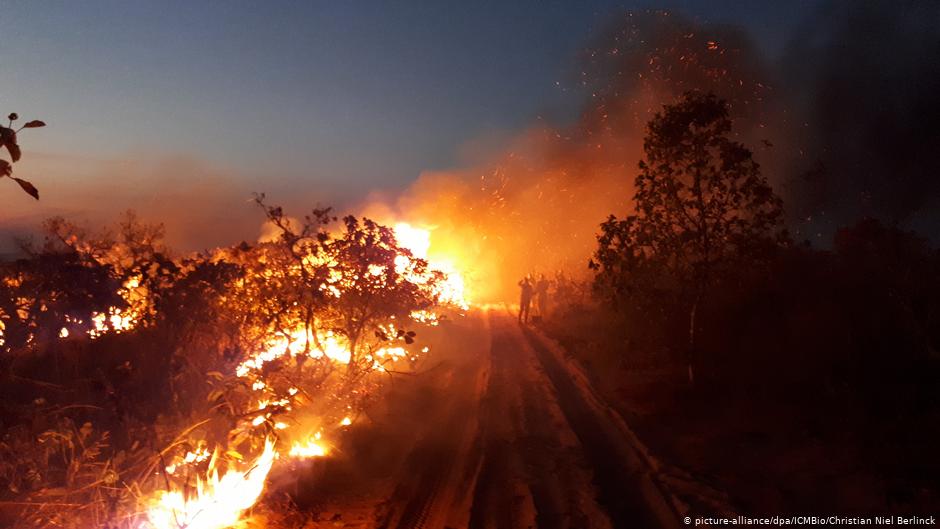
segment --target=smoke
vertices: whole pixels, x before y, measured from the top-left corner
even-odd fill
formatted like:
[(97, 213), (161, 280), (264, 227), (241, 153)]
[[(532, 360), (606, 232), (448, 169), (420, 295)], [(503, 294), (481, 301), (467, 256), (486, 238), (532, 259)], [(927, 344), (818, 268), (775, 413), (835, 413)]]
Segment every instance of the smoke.
[(184, 253), (258, 239), (263, 213), (254, 203), (255, 186), (272, 191), (276, 196), (289, 197), (284, 205), (289, 208), (306, 207), (318, 198), (307, 190), (282, 190), (286, 183), (273, 179), (253, 183), (235, 168), (225, 167), (190, 156), (164, 156), (142, 153), (112, 158), (104, 158), (27, 152), (16, 168), (18, 174), (33, 181), (41, 191), (39, 203), (13, 187), (3, 192), (10, 200), (0, 212), (0, 255), (16, 253), (15, 238), (40, 237), (38, 230), (44, 220), (53, 216), (62, 216), (73, 222), (93, 228), (112, 225), (124, 210), (133, 210), (144, 222), (165, 224), (168, 243), (173, 250)]
[(787, 205), (797, 215), (806, 216), (819, 229), (828, 230), (862, 216), (878, 217), (893, 222), (909, 224), (931, 216), (934, 224), (921, 227), (939, 236), (936, 209), (940, 195), (940, 127), (940, 59), (940, 2), (880, 2), (832, 1), (813, 14), (795, 36), (780, 66), (790, 106), (799, 119), (792, 121), (788, 133), (801, 152), (790, 167), (793, 189)]
[(595, 247), (598, 225), (610, 214), (623, 215), (632, 211), (633, 182), (641, 156), (645, 126), (653, 114), (688, 90), (712, 91), (729, 103), (737, 139), (751, 149), (769, 181), (786, 202), (789, 228), (799, 237), (815, 237), (824, 245), (834, 229), (868, 215), (938, 231), (939, 152), (940, 34), (940, 3), (887, 4), (835, 1), (809, 14), (780, 60), (771, 61), (760, 52), (746, 30), (737, 27), (702, 23), (665, 10), (618, 14), (584, 49), (573, 89), (584, 95), (579, 118), (572, 124), (537, 123), (508, 142), (503, 150), (475, 164), (454, 170), (424, 173), (389, 209), (387, 200), (374, 200), (370, 209), (381, 218), (405, 219), (432, 228), (432, 250), (457, 257), (466, 268), (474, 301), (514, 299), (518, 279), (528, 274), (586, 275), (586, 264)]
[(540, 121), (508, 142), (504, 149), (468, 167), (447, 171), (425, 173), (389, 208), (375, 199), (363, 210), (379, 219), (402, 219), (432, 229), (431, 257), (458, 256), (473, 301), (513, 300), (517, 291), (516, 281), (527, 274), (553, 276), (561, 270), (570, 277), (584, 276), (596, 243), (597, 226), (610, 214), (624, 215), (632, 210), (633, 183), (641, 153), (646, 122), (664, 105), (690, 89), (711, 90), (730, 102), (742, 138), (760, 136), (772, 111), (767, 101), (771, 90), (760, 54), (743, 30), (725, 26), (706, 26), (665, 11), (620, 14), (592, 41), (583, 54), (574, 89), (586, 96), (577, 122), (561, 126)]
[[(432, 230), (431, 259), (451, 260), (464, 271), (473, 301), (513, 300), (518, 279), (528, 274), (584, 276), (599, 225), (609, 214), (624, 215), (632, 211), (633, 182), (641, 156), (645, 126), (654, 113), (689, 89), (712, 91), (729, 102), (738, 139), (753, 150), (765, 176), (784, 198), (791, 228), (799, 237), (812, 235), (824, 241), (838, 227), (865, 215), (876, 216), (938, 232), (940, 124), (940, 3), (873, 3), (837, 0), (810, 14), (779, 61), (765, 58), (744, 28), (704, 23), (662, 10), (616, 14), (587, 44), (565, 89), (581, 98), (579, 116), (571, 123), (534, 122), (525, 130), (501, 140), (501, 146), (454, 170), (425, 172), (402, 194), (372, 194), (356, 211), (387, 223), (403, 220)], [(35, 173), (44, 197), (38, 209), (28, 196), (2, 212), (2, 231), (19, 232), (23, 226), (39, 226), (41, 219), (55, 214), (92, 223), (110, 222), (121, 210), (133, 208), (146, 220), (165, 222), (171, 245), (184, 251), (257, 238), (261, 215), (252, 214), (251, 191), (266, 191), (290, 212), (308, 209), (312, 198), (307, 192), (279, 189), (269, 181), (246, 185), (236, 171), (188, 158), (136, 157), (109, 161), (27, 155), (16, 170), (28, 178)], [(331, 196), (317, 196), (321, 204), (331, 204)]]

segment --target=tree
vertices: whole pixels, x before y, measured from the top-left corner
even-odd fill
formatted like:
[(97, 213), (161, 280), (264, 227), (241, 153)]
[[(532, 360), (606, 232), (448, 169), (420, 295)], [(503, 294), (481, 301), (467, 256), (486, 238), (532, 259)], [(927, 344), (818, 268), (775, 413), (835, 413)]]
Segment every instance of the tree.
[[(389, 322), (408, 323), (411, 312), (429, 310), (439, 303), (435, 289), (444, 278), (443, 273), (430, 269), (426, 260), (414, 257), (409, 250), (400, 246), (392, 230), (369, 219), (347, 216), (342, 219), (342, 228), (337, 234), (326, 231), (327, 226), (338, 219), (330, 215), (330, 210), (316, 210), (299, 223), (292, 223), (279, 207), (265, 206), (263, 194), (256, 199), (269, 220), (281, 232), (278, 240), (267, 245), (271, 251), (266, 259), (265, 284), (278, 284), (276, 293), (271, 298), (287, 303), (286, 307), (273, 310), (277, 320), (301, 325), (308, 340), (303, 352), (308, 353), (311, 348), (323, 350), (325, 344), (317, 343), (320, 332), (342, 338), (349, 351), (347, 374), (354, 379), (371, 370), (376, 351), (398, 340), (411, 343), (415, 333), (396, 327), (390, 334)], [(276, 260), (275, 251), (279, 251), (281, 261)]]
[(782, 203), (763, 176), (749, 149), (729, 137), (732, 126), (727, 103), (712, 94), (688, 91), (676, 104), (668, 105), (649, 122), (644, 143), (645, 159), (639, 163), (640, 172), (635, 181), (635, 214), (621, 220), (611, 216), (601, 227), (599, 247), (590, 266), (597, 271), (597, 283), (618, 297), (628, 294), (631, 287), (638, 287), (637, 278), (648, 283), (651, 269), (667, 272), (666, 282), (677, 288), (689, 314), (688, 356), (690, 381), (694, 380), (696, 318), (716, 273), (727, 270), (731, 264), (756, 255), (772, 241), (782, 216)]
[(249, 439), (262, 440), (278, 422), (321, 423), (327, 428), (336, 428), (342, 419), (362, 409), (375, 395), (386, 375), (413, 369), (419, 355), (413, 328), (429, 325), (416, 315), (441, 305), (437, 288), (444, 276), (398, 243), (392, 230), (366, 218), (344, 217), (340, 227), (331, 228), (339, 220), (326, 209), (317, 209), (299, 221), (286, 216), (280, 207), (266, 205), (262, 194), (256, 200), (278, 235), (275, 239), (218, 252), (212, 259), (238, 265), (240, 272), (225, 290), (225, 300), (218, 310), (218, 324), (236, 338), (238, 363), (232, 376), (220, 378), (210, 397), (238, 423), (229, 433), (233, 447)]
[(15, 112), (8, 115), (9, 123), (7, 127), (0, 126), (0, 149), (6, 148), (10, 156), (11, 161), (0, 159), (0, 178), (8, 177), (15, 181), (24, 191), (37, 200), (39, 199), (39, 192), (29, 181), (12, 176), (13, 164), (19, 161), (21, 157), (21, 150), (18, 144), (17, 137), (17, 133), (24, 128), (34, 128), (45, 127), (45, 122), (38, 120), (33, 120), (26, 123), (18, 129), (13, 129), (13, 123), (19, 118)]

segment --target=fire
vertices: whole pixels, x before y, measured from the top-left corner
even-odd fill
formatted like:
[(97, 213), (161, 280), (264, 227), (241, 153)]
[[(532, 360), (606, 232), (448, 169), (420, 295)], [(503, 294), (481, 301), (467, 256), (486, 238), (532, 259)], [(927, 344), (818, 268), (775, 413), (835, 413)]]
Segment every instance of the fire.
[[(349, 361), (351, 354), (345, 341), (336, 335), (332, 331), (318, 332), (316, 336), (302, 328), (298, 328), (286, 335), (282, 335), (268, 343), (266, 347), (243, 362), (236, 368), (236, 374), (241, 377), (247, 376), (250, 372), (260, 370), (264, 363), (273, 361), (283, 356), (288, 355), (293, 357), (302, 354), (309, 341), (313, 346), (307, 354), (312, 358), (319, 358), (326, 357), (338, 363), (345, 363)], [(253, 388), (257, 390), (264, 389), (263, 383)]]
[[(345, 396), (337, 397), (337, 403), (347, 409), (336, 414), (306, 411), (302, 422), (293, 410), (311, 405), (309, 396), (293, 384), (285, 391), (285, 385), (269, 378), (266, 369), (275, 360), (306, 356), (330, 365), (329, 369), (341, 370), (355, 358), (364, 360), (357, 365), (367, 371), (384, 372), (397, 362), (415, 362), (429, 347), (411, 351), (413, 332), (406, 332), (409, 326), (392, 315), (386, 321), (377, 323), (379, 340), (366, 347), (358, 343), (354, 348), (342, 329), (323, 328), (297, 321), (287, 321), (235, 367), (235, 376), (248, 380), (252, 394), (248, 401), (252, 407), (241, 426), (265, 439), (264, 450), (249, 465), (232, 459), (225, 470), (216, 467), (225, 448), (210, 449), (205, 441), (162, 465), (168, 489), (143, 496), (140, 529), (222, 529), (241, 526), (247, 511), (259, 500), (270, 472), (277, 459), (309, 459), (329, 456), (333, 443), (326, 437), (353, 424), (356, 404)], [(402, 222), (394, 226), (394, 234), (398, 246), (409, 251), (399, 253), (394, 261), (395, 271), (405, 280), (421, 287), (437, 305), (468, 308), (463, 278), (452, 260), (433, 253), (431, 231)], [(146, 323), (153, 310), (153, 300), (142, 276), (137, 275), (125, 280), (117, 292), (125, 302), (121, 307), (111, 307), (88, 315), (88, 336), (93, 339), (108, 333), (128, 332)], [(365, 278), (344, 276), (331, 257), (315, 255), (306, 258), (305, 265), (328, 267), (329, 271), (319, 288), (338, 299), (356, 281), (381, 282), (387, 270), (385, 265), (371, 265)], [(411, 324), (438, 325), (440, 316), (432, 309), (413, 310), (407, 318)], [(59, 336), (67, 339), (84, 322), (66, 317), (67, 326), (60, 329)], [(328, 426), (309, 435), (310, 419)], [(427, 268), (417, 265), (416, 259), (427, 260)], [(0, 322), (0, 344), (3, 339), (3, 326)]]
[[(409, 250), (413, 256), (428, 261), (429, 269), (444, 274), (444, 279), (435, 289), (435, 293), (441, 303), (453, 305), (465, 309), (469, 308), (464, 281), (460, 272), (452, 260), (438, 256), (430, 256), (430, 251), (432, 244), (430, 231), (418, 228), (404, 222), (398, 222), (393, 229), (397, 241), (400, 246)], [(406, 271), (410, 262), (408, 256), (399, 256), (396, 260), (396, 265), (400, 271)], [(428, 279), (415, 275), (410, 279), (417, 284), (427, 283)]]
[(247, 470), (239, 471), (231, 469), (219, 478), (217, 469), (211, 469), (206, 480), (197, 480), (194, 494), (184, 488), (180, 490), (163, 491), (147, 511), (147, 516), (150, 526), (154, 529), (176, 529), (183, 527), (190, 529), (224, 529), (236, 525), (239, 521), (243, 512), (253, 506), (263, 491), (266, 478), (277, 456), (273, 442), (268, 440), (262, 453)]
[(133, 315), (111, 306), (107, 314), (97, 312), (92, 314), (92, 322), (94, 327), (89, 333), (92, 338), (97, 337), (110, 331), (117, 333), (123, 332), (132, 329), (135, 323)]
[[(206, 366), (205, 406), (191, 406), (186, 417), (219, 411), (232, 421), (201, 421), (182, 432), (164, 450), (146, 458), (148, 470), (125, 487), (117, 488), (110, 475), (90, 486), (120, 490), (120, 506), (106, 506), (135, 529), (240, 529), (256, 521), (250, 509), (260, 501), (267, 481), (286, 462), (332, 456), (364, 408), (381, 396), (382, 385), (390, 374), (419, 369), (419, 359), (430, 349), (415, 342), (421, 328), (440, 323), (442, 308), (467, 307), (463, 280), (453, 262), (433, 245), (433, 231), (401, 222), (391, 230), (368, 219), (360, 224), (353, 218), (342, 232), (332, 233), (318, 224), (297, 236), (303, 241), (293, 246), (283, 240), (218, 249), (214, 253), (172, 261), (174, 266), (138, 265), (119, 252), (102, 256), (81, 250), (107, 273), (112, 292), (87, 310), (57, 313), (50, 337), (77, 342), (123, 333), (133, 340), (164, 324), (162, 293), (204, 293), (183, 280), (202, 277), (202, 266), (213, 267), (212, 295), (201, 308), (211, 311), (208, 326), (197, 328), (209, 338), (221, 327), (227, 334), (217, 343), (226, 361), (217, 367), (211, 346), (199, 366)], [(177, 417), (171, 413), (161, 427), (158, 442), (169, 441)], [(9, 325), (0, 320), (0, 345), (12, 335)], [(64, 526), (81, 527), (93, 525), (77, 518)], [(47, 312), (46, 306), (37, 303), (36, 311)], [(24, 321), (30, 314), (16, 314)]]
[(418, 258), (426, 259), (431, 245), (430, 236), (430, 231), (416, 228), (405, 222), (400, 222), (395, 225), (394, 230), (396, 240), (400, 246), (408, 249)]
[(304, 442), (295, 442), (292, 446), (289, 455), (294, 458), (303, 459), (315, 457), (322, 457), (328, 454), (327, 446), (321, 440), (321, 434), (318, 432)]

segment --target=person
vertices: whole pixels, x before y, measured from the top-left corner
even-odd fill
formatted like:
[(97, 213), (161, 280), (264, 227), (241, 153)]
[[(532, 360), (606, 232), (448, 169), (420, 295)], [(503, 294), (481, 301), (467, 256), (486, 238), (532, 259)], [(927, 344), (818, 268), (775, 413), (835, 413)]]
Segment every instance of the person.
[(550, 285), (544, 274), (540, 274), (539, 279), (536, 283), (534, 288), (538, 309), (538, 314), (540, 319), (544, 320), (547, 316), (548, 294), (549, 287)]
[(521, 289), (520, 299), (519, 322), (522, 323), (528, 323), (530, 308), (533, 292), (533, 286), (528, 276), (527, 276), (518, 283)]

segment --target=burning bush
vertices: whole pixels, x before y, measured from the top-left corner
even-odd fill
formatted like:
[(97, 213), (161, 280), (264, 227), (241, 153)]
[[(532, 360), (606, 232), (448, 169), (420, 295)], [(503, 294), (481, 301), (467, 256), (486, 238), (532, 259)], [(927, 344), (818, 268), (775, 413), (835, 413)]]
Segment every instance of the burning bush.
[(236, 524), (261, 495), (269, 471), (278, 461), (327, 455), (340, 430), (350, 425), (380, 389), (390, 373), (413, 370), (426, 349), (416, 343), (416, 329), (439, 322), (435, 310), (456, 299), (446, 275), (399, 243), (394, 230), (367, 219), (344, 217), (341, 223), (327, 210), (316, 210), (302, 222), (293, 221), (258, 197), (258, 201), (278, 237), (174, 260), (162, 245), (162, 229), (127, 216), (116, 233), (91, 234), (59, 218), (46, 223), (47, 238), (39, 248), (28, 247), (27, 258), (0, 267), (0, 329), (4, 359), (2, 375), (16, 398), (4, 399), (1, 476), (8, 516), (34, 527), (85, 527), (222, 528)]

